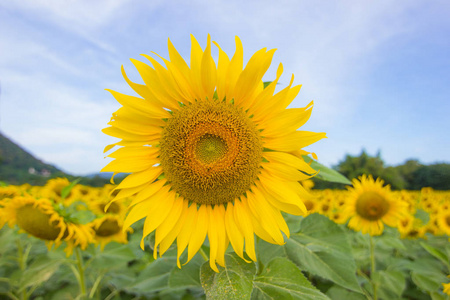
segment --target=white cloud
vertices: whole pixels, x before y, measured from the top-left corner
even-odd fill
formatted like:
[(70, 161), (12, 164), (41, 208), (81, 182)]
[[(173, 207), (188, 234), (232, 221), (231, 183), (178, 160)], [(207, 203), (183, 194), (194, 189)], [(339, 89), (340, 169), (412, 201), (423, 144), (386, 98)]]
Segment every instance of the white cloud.
[[(88, 172), (101, 166), (103, 146), (114, 141), (100, 132), (119, 105), (104, 89), (108, 87), (127, 93), (132, 93), (121, 78), (119, 66), (125, 64), (128, 73), (131, 64), (125, 60), (128, 55), (143, 52), (166, 50), (166, 44), (154, 43), (170, 37), (179, 51), (189, 61), (189, 33), (193, 33), (203, 46), (208, 31), (230, 56), (234, 51), (234, 35), (239, 35), (244, 45), (246, 59), (262, 47), (279, 48), (266, 78), (273, 79), (279, 61), (285, 66), (281, 84), (286, 85), (292, 72), (296, 75), (295, 84), (303, 84), (302, 90), (292, 106), (302, 106), (315, 99), (314, 113), (304, 130), (326, 131), (330, 137), (310, 149), (319, 154), (323, 162), (334, 165), (345, 152), (358, 153), (364, 139), (375, 141), (369, 147), (375, 148), (380, 136), (364, 136), (362, 130), (368, 126), (360, 123), (355, 129), (355, 116), (361, 115), (367, 97), (373, 97), (374, 86), (369, 88), (361, 80), (382, 62), (385, 52), (390, 50), (394, 41), (401, 43), (408, 41), (421, 26), (410, 13), (428, 5), (419, 1), (403, 2), (381, 1), (371, 2), (349, 1), (336, 2), (284, 1), (237, 1), (151, 2), (124, 0), (120, 1), (7, 1), (0, 6), (22, 17), (14, 18), (4, 14), (0, 24), (0, 74), (3, 92), (0, 105), (0, 124), (4, 131), (39, 157), (57, 164), (70, 172), (83, 173), (83, 168)], [(428, 147), (418, 147), (415, 152), (425, 153)]]

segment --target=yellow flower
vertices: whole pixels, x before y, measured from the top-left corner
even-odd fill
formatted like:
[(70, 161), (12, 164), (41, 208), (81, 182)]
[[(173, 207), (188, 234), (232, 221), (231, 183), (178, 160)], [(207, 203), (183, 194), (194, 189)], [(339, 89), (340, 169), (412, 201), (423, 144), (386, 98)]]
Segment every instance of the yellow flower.
[(450, 211), (448, 210), (442, 210), (437, 216), (437, 223), (439, 227), (440, 230), (447, 235), (450, 236)]
[(443, 287), (443, 291), (445, 294), (450, 295), (450, 283), (442, 283)]
[[(64, 188), (65, 188), (71, 184), (67, 178), (55, 178), (47, 181), (46, 185), (42, 188), (41, 193), (43, 197), (51, 199), (57, 202), (62, 200), (63, 192)], [(77, 189), (72, 188), (64, 199), (64, 203), (65, 202), (69, 203), (79, 199), (81, 195)]]
[(373, 235), (380, 235), (384, 229), (384, 224), (392, 227), (396, 227), (399, 221), (403, 219), (407, 214), (407, 204), (403, 201), (397, 200), (392, 196), (389, 185), (383, 187), (383, 181), (379, 178), (375, 181), (371, 175), (362, 175), (358, 180), (353, 178), (353, 188), (349, 187), (349, 193), (347, 201), (344, 208), (345, 215), (350, 218), (348, 225), (352, 229)]
[(122, 147), (108, 156), (114, 159), (101, 171), (131, 173), (117, 187), (120, 191), (114, 199), (119, 200), (137, 193), (124, 224), (125, 228), (146, 217), (141, 245), (144, 248), (144, 238), (155, 230), (155, 247), (154, 256), (163, 254), (176, 239), (178, 260), (187, 247), (188, 262), (198, 252), (207, 235), (210, 243), (210, 267), (218, 272), (216, 262), (224, 267), (224, 254), (230, 242), (238, 255), (244, 259), (244, 247), (249, 258), (255, 262), (254, 234), (271, 243), (284, 244), (282, 232), (289, 237), (289, 231), (280, 211), (298, 215), (304, 214), (306, 210), (302, 200), (309, 195), (299, 182), (309, 178), (316, 173), (301, 157), (310, 153), (300, 149), (325, 137), (325, 133), (297, 131), (310, 117), (312, 102), (305, 107), (286, 109), (299, 92), (301, 86), (293, 86), (293, 75), (288, 86), (274, 95), (275, 88), (283, 70), (281, 63), (274, 81), (265, 88), (262, 79), (270, 65), (275, 50), (262, 49), (256, 52), (243, 70), (243, 48), (240, 40), (236, 36), (236, 51), (231, 60), (215, 41), (219, 52), (217, 66), (211, 54), (211, 40), (208, 34), (207, 45), (204, 51), (192, 35), (190, 67), (168, 40), (170, 61), (161, 57), (167, 67), (162, 66), (152, 57), (144, 55), (153, 66), (132, 59), (145, 84), (131, 82), (122, 69), (125, 80), (142, 98), (125, 95), (114, 91), (109, 91), (123, 107), (114, 113), (109, 125), (102, 132), (122, 140), (105, 148), (106, 152), (117, 145)]
[[(108, 205), (110, 201), (110, 197), (103, 196), (96, 199), (88, 202), (89, 209), (95, 214), (98, 216), (103, 216), (101, 215), (108, 214), (119, 215), (123, 218), (126, 214), (126, 205), (122, 202), (124, 202), (123, 199), (113, 202)], [(106, 206), (108, 208), (105, 210)]]
[(127, 233), (132, 231), (131, 227), (126, 230), (123, 230), (123, 220), (117, 215), (113, 215), (109, 214), (97, 219), (90, 223), (90, 225), (93, 229), (95, 233), (95, 240), (97, 244), (100, 244), (102, 250), (108, 243), (113, 241), (124, 244), (128, 243)]
[(76, 246), (80, 246), (84, 250), (89, 243), (93, 242), (92, 230), (85, 225), (73, 223), (64, 219), (64, 218), (54, 207), (54, 203), (50, 200), (46, 198), (36, 199), (28, 194), (24, 196), (17, 196), (5, 204), (4, 211), (5, 220), (11, 228), (16, 225), (24, 232), (35, 237), (46, 241), (49, 248), (54, 244), (58, 247), (63, 240), (67, 242), (66, 252), (71, 253), (71, 249)]

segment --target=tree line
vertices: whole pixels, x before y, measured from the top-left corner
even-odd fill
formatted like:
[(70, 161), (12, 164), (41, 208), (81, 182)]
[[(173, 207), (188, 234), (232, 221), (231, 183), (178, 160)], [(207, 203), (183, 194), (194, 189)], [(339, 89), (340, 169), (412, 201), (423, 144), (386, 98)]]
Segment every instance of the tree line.
[[(403, 164), (396, 166), (386, 166), (379, 151), (375, 156), (368, 155), (364, 149), (358, 157), (356, 156), (346, 155), (344, 159), (335, 166), (333, 168), (351, 180), (363, 174), (372, 174), (374, 178), (381, 178), (395, 190), (399, 190), (403, 189), (410, 190), (419, 190), (423, 187), (430, 187), (436, 190), (450, 190), (450, 164), (446, 163), (438, 163), (427, 165), (421, 163), (415, 159), (409, 159)], [(341, 184), (327, 182), (316, 179), (314, 179), (316, 189), (337, 188), (346, 188)]]

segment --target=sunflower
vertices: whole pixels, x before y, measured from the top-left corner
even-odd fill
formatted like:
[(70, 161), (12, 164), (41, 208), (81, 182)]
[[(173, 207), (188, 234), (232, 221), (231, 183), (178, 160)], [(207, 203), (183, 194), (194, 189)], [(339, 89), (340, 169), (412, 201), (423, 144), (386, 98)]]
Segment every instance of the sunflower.
[(450, 211), (448, 210), (442, 210), (437, 216), (437, 223), (439, 227), (440, 230), (447, 235), (450, 236)]
[(344, 208), (345, 215), (350, 218), (348, 226), (357, 231), (361, 230), (364, 233), (368, 233), (371, 235), (379, 235), (383, 232), (384, 224), (392, 227), (396, 227), (399, 221), (404, 219), (407, 214), (407, 203), (396, 199), (392, 196), (389, 185), (383, 187), (384, 181), (380, 179), (374, 180), (372, 176), (361, 175), (358, 179), (353, 179), (353, 187), (348, 187), (349, 193), (348, 198)]
[[(443, 287), (443, 292), (448, 295), (450, 295), (450, 283), (442, 283)], [(450, 278), (450, 274), (449, 276), (446, 277)]]
[(108, 214), (119, 215), (124, 217), (126, 213), (126, 206), (123, 202), (125, 201), (120, 200), (112, 203), (109, 205), (107, 204), (111, 201), (109, 197), (102, 197), (104, 198), (99, 198), (88, 202), (89, 209), (95, 214), (98, 216), (103, 216), (101, 215)]
[(136, 97), (110, 91), (122, 107), (114, 113), (109, 125), (102, 132), (122, 140), (106, 147), (105, 152), (116, 146), (123, 146), (107, 156), (114, 159), (101, 171), (131, 173), (116, 188), (119, 192), (113, 201), (136, 194), (124, 223), (125, 229), (138, 220), (145, 218), (141, 247), (144, 248), (144, 238), (155, 230), (154, 256), (163, 254), (176, 239), (177, 247), (177, 263), (180, 268), (180, 257), (187, 247), (187, 263), (197, 253), (208, 235), (210, 250), (210, 267), (217, 272), (216, 262), (224, 267), (224, 255), (229, 243), (241, 258), (246, 259), (256, 260), (254, 241), (254, 234), (271, 243), (284, 244), (283, 232), (289, 238), (289, 231), (280, 211), (302, 216), (306, 211), (303, 201), (309, 194), (299, 182), (312, 177), (316, 172), (301, 157), (310, 153), (300, 149), (326, 137), (324, 133), (296, 131), (310, 118), (313, 102), (302, 108), (286, 109), (299, 92), (300, 86), (293, 86), (293, 75), (288, 86), (274, 94), (278, 82), (283, 70), (282, 63), (278, 67), (276, 79), (264, 88), (263, 76), (270, 66), (275, 50), (261, 49), (254, 54), (243, 69), (243, 49), (240, 39), (236, 36), (236, 51), (231, 60), (215, 41), (219, 52), (217, 66), (211, 54), (211, 40), (208, 34), (206, 49), (202, 49), (192, 35), (190, 66), (183, 59), (169, 40), (169, 60), (161, 57), (165, 67), (150, 56), (144, 55), (152, 66), (132, 59), (145, 84), (131, 82), (122, 67), (124, 79), (140, 97)]
[(53, 245), (59, 246), (63, 240), (67, 242), (66, 252), (71, 253), (74, 246), (79, 246), (84, 250), (89, 243), (93, 242), (92, 231), (91, 233), (90, 228), (85, 225), (73, 223), (65, 219), (61, 213), (55, 210), (53, 202), (46, 198), (36, 199), (28, 194), (24, 196), (17, 196), (10, 201), (5, 203), (3, 215), (5, 216), (5, 220), (11, 228), (16, 224), (20, 229), (28, 234), (40, 239), (46, 241), (49, 248)]
[(72, 188), (68, 193), (63, 200), (63, 190), (71, 184), (67, 178), (54, 178), (49, 180), (41, 190), (41, 194), (43, 197), (51, 199), (57, 202), (62, 200), (69, 203), (79, 199), (81, 195), (77, 189)]
[(99, 243), (102, 250), (108, 243), (113, 241), (124, 244), (128, 242), (127, 235), (128, 232), (132, 232), (131, 228), (125, 229), (127, 230), (122, 230), (123, 226), (123, 219), (116, 215), (109, 214), (99, 218), (95, 219), (90, 225), (93, 229), (95, 233), (95, 240), (98, 245)]

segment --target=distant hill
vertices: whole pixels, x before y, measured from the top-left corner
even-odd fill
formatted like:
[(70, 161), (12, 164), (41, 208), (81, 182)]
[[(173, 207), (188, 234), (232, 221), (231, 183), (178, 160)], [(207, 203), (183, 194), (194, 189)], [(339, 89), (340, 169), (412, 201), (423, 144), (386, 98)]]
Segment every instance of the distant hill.
[[(0, 132), (0, 181), (10, 184), (17, 185), (28, 183), (32, 185), (44, 185), (48, 179), (58, 177), (66, 177), (71, 181), (77, 178), (60, 170), (54, 166), (43, 162), (26, 151)], [(80, 183), (95, 186), (102, 186), (110, 181), (108, 179), (98, 176), (93, 176), (89, 178), (83, 177)]]

